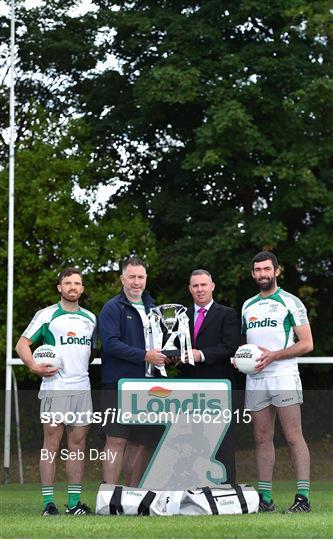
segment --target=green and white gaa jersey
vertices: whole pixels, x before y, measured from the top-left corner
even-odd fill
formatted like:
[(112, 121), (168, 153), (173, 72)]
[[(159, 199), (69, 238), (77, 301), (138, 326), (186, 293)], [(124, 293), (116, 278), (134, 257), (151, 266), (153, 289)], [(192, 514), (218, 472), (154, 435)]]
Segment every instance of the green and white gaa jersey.
[(141, 318), (143, 326), (143, 330), (146, 344), (146, 348), (150, 348), (151, 343), (150, 340), (151, 333), (147, 332), (148, 329), (149, 331), (149, 321), (148, 316), (146, 313), (144, 304), (141, 300), (141, 302), (131, 302), (131, 304), (138, 312)]
[[(246, 336), (246, 342), (250, 344), (255, 344), (266, 348), (273, 351), (284, 349), (291, 346), (295, 343), (295, 333), (292, 327), (309, 325), (306, 309), (303, 303), (295, 296), (279, 288), (273, 295), (263, 298), (259, 294), (249, 299), (243, 304), (242, 311), (242, 334)], [(259, 378), (265, 376), (275, 376), (281, 374), (298, 372), (298, 367), (296, 358), (272, 362), (262, 372), (252, 375), (249, 377)]]
[(131, 304), (138, 312), (142, 320), (143, 326), (144, 327), (148, 325), (148, 317), (146, 313), (144, 304), (141, 300), (141, 302), (131, 302)]
[(88, 372), (89, 361), (92, 348), (96, 348), (97, 341), (96, 328), (96, 318), (94, 314), (81, 307), (75, 312), (64, 311), (59, 303), (38, 311), (22, 335), (35, 343), (52, 345), (57, 347), (63, 361), (63, 366), (55, 376), (43, 378), (41, 386), (41, 395), (45, 395), (47, 391), (64, 391), (90, 390), (90, 382)]

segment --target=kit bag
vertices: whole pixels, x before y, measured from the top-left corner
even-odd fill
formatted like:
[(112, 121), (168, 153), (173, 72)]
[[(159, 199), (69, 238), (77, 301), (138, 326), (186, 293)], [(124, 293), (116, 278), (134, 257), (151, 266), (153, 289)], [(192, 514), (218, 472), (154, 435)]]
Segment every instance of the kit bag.
[(173, 491), (146, 490), (102, 483), (99, 489), (96, 502), (96, 514), (103, 515), (150, 515), (154, 516), (179, 515), (217, 515), (257, 513), (259, 505), (259, 495), (253, 487), (242, 484), (229, 484), (214, 488), (208, 487), (198, 488), (191, 490)]
[(257, 513), (259, 505), (259, 496), (256, 490), (251, 486), (236, 484), (231, 484), (214, 488), (206, 487), (184, 491), (179, 510), (179, 515), (217, 515)]

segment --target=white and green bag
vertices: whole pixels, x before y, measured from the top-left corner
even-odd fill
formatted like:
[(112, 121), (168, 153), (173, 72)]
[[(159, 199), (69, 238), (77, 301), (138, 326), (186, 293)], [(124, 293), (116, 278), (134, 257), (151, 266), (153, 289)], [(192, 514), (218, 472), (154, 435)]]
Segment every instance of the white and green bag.
[(217, 515), (257, 513), (259, 505), (259, 495), (253, 487), (242, 484), (229, 484), (214, 488), (206, 487), (183, 491), (152, 491), (102, 483), (99, 489), (96, 502), (96, 514), (103, 515), (147, 515), (158, 516), (181, 515)]

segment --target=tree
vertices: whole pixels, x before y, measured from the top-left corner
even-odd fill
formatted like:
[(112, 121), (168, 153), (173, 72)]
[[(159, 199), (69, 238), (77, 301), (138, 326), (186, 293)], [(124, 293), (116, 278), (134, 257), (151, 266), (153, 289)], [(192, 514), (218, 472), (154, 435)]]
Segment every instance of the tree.
[(316, 335), (317, 354), (332, 353), (333, 339), (325, 322), (332, 317), (332, 236), (328, 232), (332, 225), (332, 155), (333, 151), (332, 16), (328, 2), (270, 1), (244, 1), (238, 2), (208, 0), (204, 2), (162, 1), (118, 2), (119, 11), (111, 11), (109, 2), (100, 2), (99, 21), (116, 31), (113, 41), (103, 45), (106, 53), (116, 55), (119, 67), (79, 84), (83, 109), (90, 124), (98, 156), (111, 153), (117, 160), (116, 151), (121, 147), (127, 151), (126, 169), (118, 165), (119, 177), (125, 181), (131, 174), (131, 183), (111, 200), (116, 204), (125, 199), (136, 206), (150, 221), (157, 239), (163, 279), (162, 298), (186, 301), (185, 287), (189, 271), (195, 267), (209, 267), (218, 283), (218, 297), (237, 306), (254, 290), (249, 274), (250, 260), (255, 253), (264, 248), (275, 250), (283, 264), (281, 283), (300, 296), (308, 305)]
[[(59, 296), (56, 290), (56, 275), (65, 266), (78, 266), (84, 273), (87, 292), (83, 298), (83, 304), (98, 313), (106, 299), (119, 290), (118, 263), (137, 248), (149, 263), (155, 263), (155, 242), (148, 225), (135, 210), (123, 203), (111, 213), (110, 209), (97, 221), (89, 217), (89, 199), (78, 203), (73, 194), (73, 189), (80, 180), (84, 183), (86, 174), (93, 175), (93, 170), (89, 164), (90, 158), (89, 148), (69, 150), (72, 141), (84, 128), (81, 121), (73, 122), (60, 136), (57, 124), (39, 114), (40, 127), (32, 132), (29, 140), (21, 141), (16, 157), (15, 210), (15, 264), (14, 287), (14, 343), (37, 310), (58, 301)], [(7, 244), (7, 211), (8, 197), (6, 193), (8, 171), (3, 169), (0, 173), (1, 190), (6, 196), (1, 198), (0, 212), (1, 226), (1, 295), (5, 307)], [(5, 358), (5, 310), (2, 310), (0, 343), (1, 359)]]
[[(274, 249), (283, 265), (281, 284), (301, 297), (309, 307), (315, 334), (317, 354), (332, 354), (333, 339), (326, 321), (332, 319), (332, 208), (332, 150), (333, 100), (332, 15), (328, 1), (304, 2), (297, 0), (207, 0), (200, 2), (173, 0), (149, 0), (119, 1), (116, 6), (107, 0), (98, 1), (98, 11), (74, 18), (69, 11), (77, 2), (52, 0), (36, 10), (19, 10), (22, 29), (19, 46), (22, 83), (19, 87), (23, 117), (27, 116), (28, 89), (35, 88), (34, 102), (62, 118), (81, 117), (85, 128), (76, 131), (69, 147), (89, 148), (89, 157), (80, 174), (80, 186), (91, 188), (119, 180), (121, 187), (109, 198), (109, 211), (101, 217), (95, 216), (96, 226), (109, 228), (116, 211), (134, 212), (150, 238), (156, 238), (156, 252), (152, 248), (155, 276), (150, 283), (159, 300), (187, 302), (186, 285), (188, 273), (195, 267), (208, 267), (217, 281), (217, 298), (238, 307), (254, 290), (249, 273), (251, 256), (263, 248)], [(111, 57), (116, 61), (97, 70), (98, 61)], [(138, 253), (146, 244), (133, 237), (134, 248)]]

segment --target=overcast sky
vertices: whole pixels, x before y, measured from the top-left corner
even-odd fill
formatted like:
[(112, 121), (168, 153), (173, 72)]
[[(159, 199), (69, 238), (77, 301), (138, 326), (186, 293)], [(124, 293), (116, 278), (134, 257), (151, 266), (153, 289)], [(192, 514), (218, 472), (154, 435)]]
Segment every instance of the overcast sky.
[[(82, 0), (79, 6), (74, 8), (70, 10), (69, 14), (73, 16), (79, 16), (84, 14), (88, 11), (95, 11), (99, 8), (90, 0)], [(24, 4), (27, 9), (38, 6), (39, 6), (46, 2), (42, 0), (24, 0)], [(0, 0), (0, 14), (10, 14), (10, 0), (6, 3), (4, 0)]]
[[(90, 199), (91, 203), (91, 213), (97, 210), (98, 205), (108, 199), (110, 195), (119, 189), (120, 183), (116, 181), (110, 185), (100, 185), (93, 197), (87, 197), (87, 190), (81, 189), (77, 185), (74, 189), (74, 196), (79, 200)], [(99, 8), (90, 0), (82, 0), (82, 2), (76, 7), (70, 10), (68, 14), (74, 17), (83, 15), (88, 11), (95, 11)], [(4, 0), (0, 0), (0, 15), (5, 15), (9, 16), (11, 11), (10, 0), (6, 2)], [(46, 0), (24, 0), (24, 6), (28, 9), (42, 5)], [(1, 134), (8, 144), (6, 133), (9, 130), (1, 130)], [(115, 63), (114, 59), (108, 57), (107, 65), (114, 65)]]

